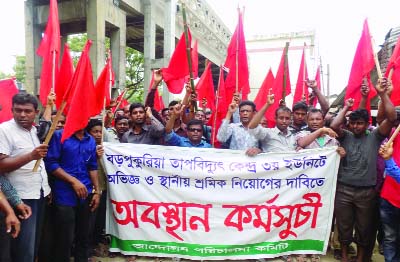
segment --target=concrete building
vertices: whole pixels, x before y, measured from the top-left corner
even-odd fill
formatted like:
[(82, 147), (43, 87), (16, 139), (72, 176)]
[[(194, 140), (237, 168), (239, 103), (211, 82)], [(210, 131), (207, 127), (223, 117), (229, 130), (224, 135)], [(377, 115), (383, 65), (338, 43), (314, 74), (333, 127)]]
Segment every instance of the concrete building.
[(248, 56), (250, 76), (250, 82), (251, 92), (249, 96), (250, 99), (254, 99), (270, 67), (275, 77), (276, 75), (283, 50), (287, 41), (289, 43), (288, 59), (292, 93), (287, 98), (288, 105), (291, 106), (296, 85), (303, 49), (305, 49), (305, 55), (309, 78), (313, 80), (319, 61), (319, 57), (316, 51), (317, 49), (315, 45), (315, 31), (305, 31), (301, 32), (284, 33), (271, 35), (258, 35), (246, 39), (246, 44)]
[[(144, 87), (149, 86), (151, 75), (151, 69), (167, 66), (172, 53), (175, 47), (176, 39), (180, 37), (183, 30), (182, 12), (180, 12), (182, 3), (186, 6), (187, 18), (193, 39), (198, 39), (199, 65), (203, 67), (205, 58), (217, 65), (221, 64), (224, 60), (231, 33), (205, 0), (184, 0), (180, 1), (172, 0), (58, 0), (58, 5), (62, 42), (66, 42), (67, 35), (87, 32), (88, 36), (93, 42), (90, 55), (95, 79), (100, 73), (105, 63), (105, 41), (106, 37), (110, 38), (113, 61), (113, 69), (116, 74), (116, 87), (123, 90), (125, 83), (125, 47), (130, 46), (144, 54)], [(41, 66), (41, 60), (36, 54), (36, 50), (39, 44), (47, 21), (49, 5), (49, 0), (25, 0), (25, 6), (26, 82), (26, 88), (28, 92), (38, 94)], [(164, 92), (165, 103), (169, 102), (168, 92)], [(214, 68), (216, 76), (219, 68)]]

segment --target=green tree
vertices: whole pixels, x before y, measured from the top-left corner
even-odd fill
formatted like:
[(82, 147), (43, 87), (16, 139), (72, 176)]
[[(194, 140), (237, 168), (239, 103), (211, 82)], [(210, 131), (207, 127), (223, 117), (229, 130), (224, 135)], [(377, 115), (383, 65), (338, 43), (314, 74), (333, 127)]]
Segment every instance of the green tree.
[[(144, 89), (143, 85), (144, 79), (144, 58), (143, 54), (136, 50), (126, 46), (126, 77), (125, 84), (127, 91), (125, 96), (128, 101), (133, 102), (143, 102), (144, 98), (143, 99)], [(79, 59), (82, 50), (87, 40), (87, 33), (83, 34), (70, 35), (67, 39), (75, 65)], [(107, 51), (110, 47), (110, 39), (106, 37), (106, 41), (105, 45)]]
[(128, 91), (126, 96), (128, 101), (143, 102), (144, 86), (144, 58), (143, 54), (136, 50), (126, 46), (126, 87)]
[(13, 71), (14, 69), (16, 79), (18, 82), (25, 83), (26, 75), (26, 70), (25, 65), (26, 57), (24, 56), (16, 56), (16, 63), (13, 68)]
[(12, 76), (9, 74), (5, 73), (1, 71), (0, 72), (0, 79), (10, 78)]

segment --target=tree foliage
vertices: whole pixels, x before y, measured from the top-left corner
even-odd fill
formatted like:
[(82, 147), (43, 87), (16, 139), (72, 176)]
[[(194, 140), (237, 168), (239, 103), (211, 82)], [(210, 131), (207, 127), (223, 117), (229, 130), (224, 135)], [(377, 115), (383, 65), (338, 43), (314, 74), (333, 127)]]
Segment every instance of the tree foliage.
[(25, 83), (26, 75), (26, 70), (25, 66), (26, 58), (25, 56), (16, 56), (16, 62), (13, 68), (13, 70), (15, 73), (15, 75), (17, 82), (24, 83)]
[[(135, 101), (138, 102), (143, 102), (143, 95), (144, 91), (143, 87), (144, 77), (144, 58), (143, 54), (129, 47), (126, 47), (126, 76), (125, 85), (127, 89), (126, 99), (131, 102)], [(79, 58), (82, 50), (87, 40), (87, 34), (77, 34), (75, 35), (71, 35), (68, 37), (68, 41), (75, 66)], [(110, 39), (106, 37), (106, 41), (105, 45), (107, 51), (110, 47)]]

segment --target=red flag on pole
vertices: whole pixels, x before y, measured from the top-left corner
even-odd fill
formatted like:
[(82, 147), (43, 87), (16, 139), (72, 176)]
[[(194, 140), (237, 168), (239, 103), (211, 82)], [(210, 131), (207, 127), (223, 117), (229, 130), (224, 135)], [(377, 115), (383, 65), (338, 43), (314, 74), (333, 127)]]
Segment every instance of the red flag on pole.
[[(275, 101), (273, 105), (272, 104), (268, 110), (267, 110), (265, 115), (268, 123), (269, 128), (270, 127), (274, 127), (276, 122), (275, 119), (275, 111), (279, 106), (280, 100), (284, 98), (283, 95), (283, 87), (286, 86), (286, 93), (285, 91), (286, 96), (291, 93), (291, 87), (289, 69), (288, 64), (285, 63), (287, 50), (284, 48), (281, 59), (279, 67), (273, 84), (272, 87), (272, 94), (274, 94), (274, 99)], [(285, 64), (286, 64), (286, 68), (285, 69)], [(283, 80), (286, 79), (286, 82)]]
[(356, 51), (354, 58), (346, 91), (345, 97), (345, 101), (350, 98), (354, 98), (354, 104), (353, 108), (357, 109), (360, 103), (362, 96), (360, 90), (360, 88), (364, 78), (367, 78), (370, 86), (370, 91), (367, 102), (366, 107), (367, 110), (370, 110), (370, 99), (377, 94), (375, 89), (372, 85), (370, 79), (370, 74), (371, 70), (375, 67), (374, 55), (372, 46), (371, 37), (369, 30), (367, 19), (365, 19), (362, 32)]
[(69, 85), (74, 73), (74, 67), (72, 57), (71, 58), (69, 47), (67, 43), (65, 43), (64, 48), (64, 52), (62, 58), (62, 60), (59, 72), (59, 76), (57, 80), (55, 88), (56, 98), (55, 104), (56, 104), (57, 109), (59, 109), (62, 103), (63, 97), (69, 86)]
[(68, 91), (64, 96), (71, 96), (70, 105), (62, 137), (61, 142), (68, 138), (77, 131), (85, 128), (91, 116), (93, 116), (93, 112), (92, 105), (96, 104), (96, 97), (93, 80), (93, 76), (90, 59), (89, 58), (89, 50), (92, 43), (91, 40), (88, 40), (82, 53)]
[(228, 110), (228, 107), (231, 102), (232, 101), (227, 101), (225, 86), (224, 79), (224, 71), (222, 65), (220, 68), (219, 81), (217, 90), (216, 105), (216, 110), (212, 111), (212, 115), (210, 119), (213, 123), (208, 123), (212, 125), (212, 136), (211, 141), (214, 146), (214, 147), (218, 148), (220, 147), (220, 143), (219, 142), (216, 138), (218, 131), (222, 123), (222, 121), (225, 117)]
[(271, 68), (270, 68), (260, 88), (254, 101), (254, 102), (256, 105), (257, 110), (259, 110), (264, 106), (267, 101), (267, 97), (269, 93), (269, 91), (272, 87), (274, 82), (274, 77)]
[(103, 109), (104, 105), (106, 107), (110, 105), (111, 89), (114, 84), (115, 80), (114, 77), (114, 73), (112, 69), (112, 63), (111, 54), (110, 54), (104, 67), (96, 82), (94, 87), (95, 93), (95, 104), (92, 105), (92, 110), (91, 115), (96, 115), (100, 113)]
[(195, 40), (192, 45), (191, 51), (192, 63), (193, 77), (194, 79), (198, 78), (198, 40)]
[(309, 95), (308, 88), (305, 81), (308, 79), (308, 74), (306, 65), (305, 60), (305, 51), (303, 48), (303, 52), (297, 80), (295, 93), (294, 95), (293, 104), (294, 104), (303, 100), (303, 97), (305, 97), (305, 101), (308, 105), (308, 101)]
[(0, 80), (0, 94), (1, 92), (0, 99), (0, 123), (7, 121), (13, 118), (12, 111), (12, 97), (19, 92), (15, 83), (15, 79), (2, 79), (4, 80)]
[[(242, 99), (246, 100), (249, 93), (250, 93), (249, 80), (249, 74), (247, 56), (246, 46), (244, 33), (243, 28), (242, 14), (239, 10), (239, 18), (237, 26), (228, 47), (226, 60), (224, 66), (229, 69), (229, 71), (225, 81), (225, 86), (228, 96), (228, 100), (231, 100), (236, 89), (236, 72), (238, 71), (238, 88), (238, 92), (242, 92)], [(236, 71), (236, 59), (238, 59), (238, 69)]]
[[(315, 80), (317, 85), (317, 89), (320, 90), (321, 90), (321, 79), (320, 66), (318, 66), (316, 73)], [(315, 107), (318, 101), (317, 100), (319, 99), (315, 98), (313, 102), (313, 106)]]
[(214, 111), (215, 107), (215, 93), (211, 69), (211, 62), (209, 62), (206, 67), (203, 73), (196, 86), (198, 100), (201, 101), (206, 98), (207, 103), (207, 107)]
[[(169, 64), (167, 68), (162, 68), (162, 72), (163, 78), (167, 86), (169, 91), (174, 94), (180, 94), (184, 87), (185, 83), (185, 79), (189, 74), (189, 69), (186, 51), (185, 35), (183, 32), (178, 43), (170, 60)], [(191, 42), (191, 35), (188, 29), (189, 38), (189, 42)]]
[(37, 54), (42, 57), (42, 69), (40, 77), (40, 88), (39, 97), (42, 104), (46, 106), (47, 97), (51, 90), (54, 90), (59, 68), (58, 66), (59, 62), (60, 45), (60, 31), (58, 15), (58, 9), (56, 0), (50, 0), (48, 21), (41, 41), (37, 50)]
[(385, 73), (385, 77), (389, 77), (390, 74), (393, 87), (392, 93), (391, 95), (391, 99), (394, 105), (396, 106), (400, 105), (400, 36), (397, 41), (391, 57), (389, 62)]
[[(157, 86), (154, 96), (154, 104), (153, 106), (156, 111), (160, 112), (165, 106), (163, 100), (161, 95), (160, 97), (159, 91)], [(152, 76), (148, 90), (149, 93), (153, 85), (154, 81), (154, 71), (152, 71)]]

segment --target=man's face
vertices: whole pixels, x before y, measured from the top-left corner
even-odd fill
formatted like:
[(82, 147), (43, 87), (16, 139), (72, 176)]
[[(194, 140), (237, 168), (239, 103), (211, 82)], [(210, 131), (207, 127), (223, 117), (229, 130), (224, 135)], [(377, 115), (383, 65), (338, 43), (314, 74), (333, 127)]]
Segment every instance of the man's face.
[(95, 126), (90, 129), (89, 133), (95, 140), (97, 144), (101, 144), (102, 136), (102, 126)]
[[(60, 117), (58, 121), (56, 126), (56, 130), (58, 130), (64, 128), (65, 123), (66, 119), (67, 118), (63, 115), (60, 115)], [(56, 116), (57, 115), (52, 115), (51, 118), (53, 122), (54, 120)]]
[(242, 123), (243, 124), (248, 124), (251, 120), (253, 117), (255, 113), (250, 105), (243, 105), (239, 110), (240, 120)]
[(307, 123), (309, 128), (313, 131), (314, 131), (318, 129), (323, 127), (324, 125), (324, 119), (321, 113), (320, 112), (317, 112), (313, 113), (309, 113), (308, 117), (307, 118)]
[(130, 110), (129, 112), (130, 105), (126, 105), (123, 109), (124, 115), (125, 116), (129, 118), (130, 116)]
[(209, 121), (212, 115), (211, 111), (207, 111), (206, 114), (205, 118), (206, 116), (206, 122), (210, 122)]
[(203, 130), (201, 125), (192, 125), (187, 128), (187, 136), (190, 141), (194, 144), (197, 144), (201, 142), (201, 139), (203, 135)]
[(164, 122), (165, 123), (167, 123), (168, 122), (170, 117), (169, 116), (169, 108), (168, 110), (164, 110), (162, 113), (162, 118)]
[(276, 126), (280, 131), (285, 132), (286, 132), (291, 120), (291, 116), (290, 112), (286, 111), (278, 111), (277, 115), (275, 121), (276, 119)]
[(353, 132), (354, 135), (359, 136), (365, 133), (368, 127), (369, 123), (361, 119), (353, 120), (350, 119), (348, 125), (348, 127), (349, 131)]
[(204, 124), (206, 120), (206, 116), (204, 112), (202, 111), (197, 111), (195, 114), (194, 118), (198, 120), (201, 120)]
[(306, 117), (307, 112), (306, 111), (302, 109), (297, 109), (299, 110), (293, 111), (293, 124), (296, 126), (300, 126), (304, 125)]
[(134, 108), (130, 116), (132, 116), (131, 117), (133, 124), (139, 124), (137, 125), (144, 124), (145, 120), (145, 112), (143, 108), (141, 107), (137, 107), (139, 108)]
[(36, 116), (38, 112), (31, 103), (26, 103), (28, 104), (13, 104), (12, 109), (13, 117), (17, 124), (22, 127), (29, 130), (31, 129), (34, 122)]
[(121, 119), (117, 121), (115, 125), (115, 129), (118, 135), (122, 135), (123, 134), (127, 131), (129, 130), (129, 123), (127, 119)]

